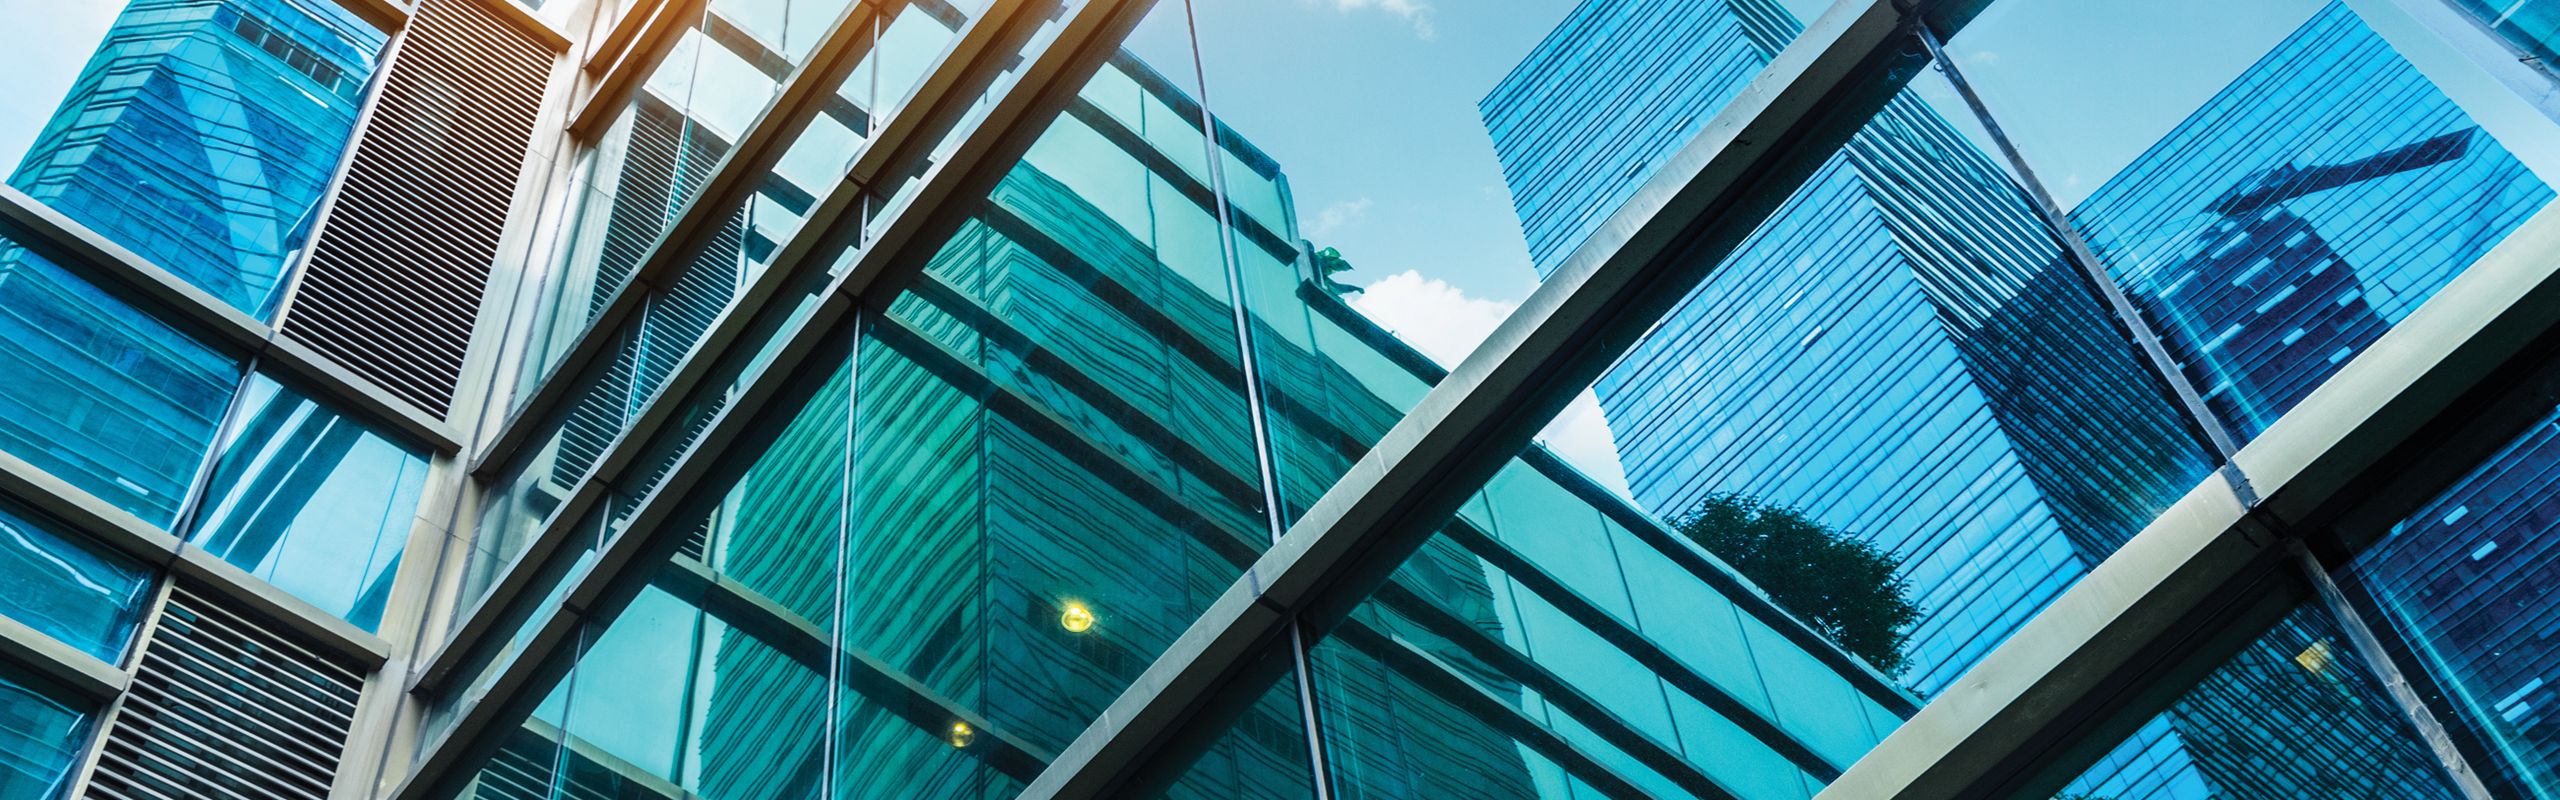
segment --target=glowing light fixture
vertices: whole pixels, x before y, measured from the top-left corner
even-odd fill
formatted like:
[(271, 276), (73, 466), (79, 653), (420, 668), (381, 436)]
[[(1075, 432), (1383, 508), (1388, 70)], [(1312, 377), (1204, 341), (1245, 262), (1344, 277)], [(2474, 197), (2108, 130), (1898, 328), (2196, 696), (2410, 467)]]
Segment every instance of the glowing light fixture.
[(950, 727), (945, 740), (954, 748), (966, 748), (975, 741), (977, 733), (973, 726), (964, 721), (955, 721)]
[(1070, 633), (1085, 633), (1095, 625), (1097, 618), (1089, 608), (1080, 602), (1070, 602), (1065, 605), (1060, 618), (1061, 626)]

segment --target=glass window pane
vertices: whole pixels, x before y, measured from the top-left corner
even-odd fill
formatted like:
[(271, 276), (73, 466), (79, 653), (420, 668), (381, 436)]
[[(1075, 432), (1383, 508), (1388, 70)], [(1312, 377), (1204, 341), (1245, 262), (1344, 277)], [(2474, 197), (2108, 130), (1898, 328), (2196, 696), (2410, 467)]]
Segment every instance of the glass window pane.
[[(1243, 715), (1199, 753), (1176, 782), (1159, 796), (1167, 800), (1308, 800), (1315, 797), (1315, 783), (1295, 673), (1282, 675)], [(1290, 658), (1288, 650), (1275, 650), (1262, 658), (1284, 661)]]
[[(1206, 205), (1168, 192), (1144, 163), (1143, 145), (1105, 135), (1080, 115), (1061, 116), (937, 253), (905, 295), (865, 321), (854, 371), (854, 481), (841, 619), (845, 646), (954, 704), (1028, 752), (1057, 752), (1160, 654), (1268, 542), (1229, 295), (1222, 277), (1216, 218)], [(1001, 776), (964, 779), (1003, 783), (1032, 777), (998, 759)], [(1181, 7), (1164, 3), (1151, 16), (1180, 20)], [(963, 781), (961, 765), (946, 763), (939, 780)]]
[(2546, 182), (2507, 149), (2503, 136), (2551, 136), (2547, 119), (2529, 128), (2472, 114), (2347, 3), (2317, 0), (2253, 3), (2180, 2), (2092, 4), (2034, 0), (2001, 0), (1948, 44), (1949, 51), (2115, 281), (2120, 284), (2215, 417), (2242, 441), (2250, 440), (2554, 197)]
[(5, 503), (0, 503), (0, 614), (112, 664), (120, 663), (140, 619), (154, 572), (130, 558), (103, 548), (61, 525)]
[(2547, 0), (2451, 0), (2452, 4), (2480, 19), (2513, 46), (2545, 64), (2560, 62), (2560, 4)]
[(2343, 581), (2367, 594), (2376, 606), (2376, 625), (2397, 631), (2394, 639), (2405, 644), (2404, 668), (2421, 677), (2414, 684), (2431, 689), (2437, 714), (2447, 726), (2481, 744), (2473, 767), (2536, 798), (2560, 794), (2560, 720), (2547, 709), (2560, 701), (2560, 639), (2548, 633), (2560, 614), (2551, 590), (2560, 584), (2560, 482), (2560, 413), (2543, 419), (2402, 522), (2384, 539), (2359, 556)]
[[(103, 41), (75, 75), (71, 59), (31, 58), (26, 65), (39, 71), (14, 87), (0, 111), (0, 155), (11, 168), (10, 184), (243, 312), (263, 318), (272, 314), (290, 266), (305, 245), (318, 203), (340, 160), (386, 37), (337, 3), (320, 0), (136, 0), (127, 4), (85, 3), (78, 12), (20, 15), (46, 35), (43, 52), (74, 52), (61, 43)], [(123, 11), (101, 26), (104, 13), (119, 5)]]
[(13, 388), (0, 396), (0, 448), (154, 525), (170, 527), (214, 440), (215, 428), (241, 378), (241, 364), (120, 301), (31, 250), (0, 239), (0, 339), (13, 345), (0, 349), (0, 380)]
[(2398, 707), (2354, 653), (2334, 617), (2313, 604), (2296, 609), (2265, 634), (2220, 665), (2069, 786), (2062, 795), (2131, 799), (2220, 797), (2253, 798), (2337, 797), (2458, 798), (2437, 759), (2408, 725)]
[(417, 507), (429, 465), (426, 455), (339, 414), (265, 376), (257, 374), (242, 393), (209, 487), (205, 510), (187, 537), (190, 542), (274, 585), (368, 631), (378, 628), (402, 553), (416, 520)]
[(15, 798), (57, 798), (68, 786), (75, 765), (88, 744), (95, 709), (55, 684), (14, 665), (0, 664), (0, 796)]

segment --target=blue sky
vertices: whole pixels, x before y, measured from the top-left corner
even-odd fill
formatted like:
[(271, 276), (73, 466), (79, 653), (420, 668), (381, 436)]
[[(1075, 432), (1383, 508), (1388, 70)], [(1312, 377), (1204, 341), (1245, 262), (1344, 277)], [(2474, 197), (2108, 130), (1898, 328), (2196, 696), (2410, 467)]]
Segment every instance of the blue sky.
[(0, 0), (0, 18), (10, 22), (0, 26), (0, 178), (11, 173), (125, 4), (120, 0)]
[[(1212, 110), (1277, 160), (1291, 181), (1303, 235), (1318, 246), (1336, 246), (1357, 268), (1349, 281), (1371, 288), (1355, 304), (1437, 360), (1455, 364), (1536, 286), (1511, 202), (1475, 105), (1580, 0), (1192, 0)], [(2000, 0), (1948, 47), (2066, 208), (2078, 202), (2320, 7), (2326, 0)], [(0, 48), (10, 67), (0, 71), (0, 175), (13, 167), (120, 8), (121, 0), (0, 0)], [(1186, 85), (1194, 78), (1180, 1), (1164, 0), (1128, 44), (1160, 70)], [(1607, 483), (1616, 483), (1614, 452), (1595, 406), (1587, 397), (1551, 426), (1549, 440)], [(1943, 82), (1926, 77), (1914, 86), (1969, 132), (1980, 135)], [(1821, 0), (1780, 0), (1804, 18), (1818, 13)]]

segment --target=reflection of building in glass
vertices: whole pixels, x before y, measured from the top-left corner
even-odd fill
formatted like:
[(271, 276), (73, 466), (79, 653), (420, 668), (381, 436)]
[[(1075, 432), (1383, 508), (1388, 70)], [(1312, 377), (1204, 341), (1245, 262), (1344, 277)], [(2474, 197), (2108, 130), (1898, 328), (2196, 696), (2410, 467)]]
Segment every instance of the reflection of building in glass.
[[(2032, 210), (1993, 163), (1922, 102), (1898, 97), (1597, 386), (1638, 500), (1658, 514), (1677, 515), (1709, 495), (1733, 492), (1800, 509), (1830, 527), (1867, 536), (1901, 557), (1925, 616), (1912, 635), (1910, 684), (1929, 692), (1945, 685), (2206, 470), (2156, 386), (2141, 371)], [(1621, 161), (1636, 168), (1615, 194), (1597, 188), (1573, 200), (1518, 193), (1525, 228), (1545, 228), (1557, 217), (1604, 216), (1794, 34), (1795, 23), (1772, 2), (1670, 4), (1617, 1), (1585, 3), (1483, 105), (1508, 175), (1576, 171), (1605, 183)], [(1678, 116), (1690, 122), (1639, 141), (1594, 145), (1582, 132), (1616, 125), (1612, 115)], [(1682, 48), (1649, 48), (1606, 27), (1616, 19), (1683, 19)], [(1688, 94), (1667, 98), (1603, 75), (1723, 75), (1721, 89), (1676, 82)], [(1551, 271), (1571, 245), (1562, 245), (1539, 263)], [(1591, 109), (1580, 117), (1545, 113), (1557, 106)]]
[[(1675, 514), (1710, 493), (1738, 492), (1801, 508), (1828, 524), (1871, 537), (1903, 556), (1925, 618), (1914, 630), (1912, 684), (1927, 693), (1941, 688), (2202, 476), (2209, 461), (2008, 176), (1930, 109), (1906, 94), (1888, 107), (1597, 387), (1638, 497), (1658, 514)], [(2109, 265), (2146, 265), (2116, 272), (2224, 420), (2252, 434), (2385, 328), (2368, 304), (2403, 313), (2521, 220), (2546, 194), (2492, 143), (2472, 136), (2462, 114), (2343, 10), (2330, 7), (2075, 214)], [(1542, 272), (1550, 272), (1793, 33), (1774, 3), (1587, 2), (1483, 104)], [(2374, 746), (2394, 734), (2386, 713), (2376, 729), (2307, 732), (2280, 721), (2301, 687), (2254, 670), (2218, 673), (2164, 722), (2148, 725), (2079, 786), (2112, 797), (2173, 796), (2212, 788), (2242, 796), (2288, 796), (2337, 781), (2434, 793), (2424, 754)], [(2158, 240), (2181, 203), (2215, 215), (2223, 234), (2181, 274), (2208, 272), (2179, 296), (2157, 252), (2134, 253), (2126, 240)], [(2399, 267), (2369, 301), (2309, 227), (2363, 224), (2344, 248)], [(2279, 740), (2299, 758), (2278, 769), (2249, 757)], [(1661, 27), (1669, 48), (1615, 27), (1635, 18)], [(2357, 102), (2394, 101), (2393, 112), (2332, 121)], [(2295, 164), (2274, 153), (2309, 141), (2328, 146)], [(2383, 192), (2345, 210), (2325, 197)], [(2411, 207), (2470, 209), (2446, 215), (2404, 213)]]
[[(2321, 11), (2074, 210), (2072, 216), (2219, 421), (2243, 440), (2257, 435), (2550, 199), (2551, 192), (2341, 4)], [(2260, 674), (2216, 674), (2171, 713), (2213, 785), (2244, 794), (2301, 790), (2333, 775), (2296, 761), (2276, 763), (2209, 756), (2216, 751), (2244, 756), (2263, 747), (2249, 742), (2295, 731), (2244, 710), (2289, 696), (2287, 685)], [(2443, 526), (2441, 537), (2400, 536), (2362, 557), (2364, 569), (2404, 573), (2462, 560), (2441, 555), (2483, 547), (2498, 524), (2487, 519)], [(2540, 637), (2477, 618), (2461, 652), (2499, 652), (2496, 640), (2524, 646)], [(2494, 589), (2474, 589), (2462, 600), (2430, 598), (2413, 606), (2423, 615), (2491, 608)], [(2546, 656), (2499, 658), (2511, 686), (2548, 672), (2554, 657)], [(2352, 736), (2326, 740), (2339, 753), (2358, 753)], [(2449, 719), (2495, 719), (2474, 713), (2440, 715)], [(2445, 793), (2411, 786), (2410, 795)]]
[(172, 526), (241, 374), (239, 362), (126, 305), (35, 251), (0, 241), (0, 338), (14, 345), (0, 349), (0, 375), (7, 376), (11, 390), (0, 394), (0, 448), (156, 525)]
[(2545, 621), (2554, 604), (2553, 588), (2560, 585), (2560, 415), (2543, 419), (2496, 456), (2403, 523), (2390, 536), (2359, 557), (2353, 573), (2432, 675), (2458, 713), (2440, 715), (2502, 756), (2488, 761), (2515, 767), (2506, 777), (2539, 798), (2560, 795), (2552, 780), (2560, 761), (2560, 718), (2551, 708), (2560, 702), (2560, 639)]
[(138, 0), (127, 6), (9, 182), (236, 308), (263, 317), (272, 312), (289, 266), (304, 245), (322, 192), (336, 170), (384, 36), (335, 3), (318, 0)]
[(2244, 440), (2255, 435), (2520, 223), (2552, 193), (2344, 6), (2332, 3), (2070, 212), (2072, 220), (2129, 294), (2217, 418)]
[[(846, 798), (1003, 797), (1070, 741), (1268, 542), (1243, 390), (1234, 303), (1248, 311), (1287, 502), (1300, 506), (1342, 474), (1442, 373), (1324, 289), (1289, 216), (1279, 167), (1230, 130), (1220, 132), (1229, 180), (1278, 202), (1238, 201), (1229, 220), (1245, 297), (1232, 297), (1209, 187), (1188, 147), (1203, 147), (1194, 100), (1126, 56), (1102, 70), (895, 305), (867, 322), (846, 367), (814, 392), (641, 599), (588, 642), (572, 673), (481, 774), (480, 797), (565, 796), (805, 796), (831, 760)], [(1752, 798), (1804, 798), (1890, 729), (1907, 703), (1631, 507), (1540, 450), (1523, 457), (1331, 638), (1318, 659), (1339, 790), (1360, 798), (1565, 797), (1598, 784), (1676, 797), (1707, 781)], [(1180, 797), (1292, 797), (1308, 780), (1302, 710), (1284, 681), (1174, 783)], [(1657, 676), (1624, 649), (1639, 610), (1667, 626), (1675, 609), (1725, 620), (1638, 650), (1690, 664)], [(832, 745), (799, 734), (813, 728), (828, 673), (853, 689), (832, 720)], [(1612, 754), (1628, 737), (1688, 763), (1661, 774)], [(1141, 120), (1182, 122), (1191, 133), (1138, 135)], [(1635, 599), (1623, 587), (1644, 571), (1661, 589)], [(1516, 725), (1552, 727), (1548, 738), (1523, 737)], [(1597, 714), (1573, 698), (1598, 697), (1613, 714)]]

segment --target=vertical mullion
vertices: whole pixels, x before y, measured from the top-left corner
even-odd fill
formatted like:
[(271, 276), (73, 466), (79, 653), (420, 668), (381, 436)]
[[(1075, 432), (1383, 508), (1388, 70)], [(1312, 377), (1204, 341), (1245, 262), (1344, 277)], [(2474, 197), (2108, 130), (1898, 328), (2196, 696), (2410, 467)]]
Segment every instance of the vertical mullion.
[(838, 515), (834, 553), (833, 609), (830, 615), (827, 714), (823, 724), (821, 800), (831, 800), (839, 796), (836, 759), (842, 736), (844, 682), (842, 668), (846, 646), (845, 622), (855, 506), (857, 498), (859, 428), (862, 393), (859, 362), (864, 315), (859, 305), (852, 312), (852, 342), (848, 350), (848, 393), (844, 418), (843, 453), (838, 463)]
[(2372, 627), (2344, 595), (2326, 567), (2297, 539), (2290, 543), (2288, 558), (2314, 590), (2315, 600), (2329, 613), (2344, 633), (2353, 654), (2376, 677), (2392, 700), (2394, 707), (2438, 761), (2448, 779), (2468, 800), (2491, 800), (2492, 796), (2479, 776), (2428, 704), (2419, 696), (2397, 662), (2381, 644)]
[[(1196, 13), (1190, 0), (1176, 0), (1181, 3), (1187, 42), (1194, 68), (1194, 87), (1200, 108), (1199, 122), (1213, 204), (1219, 227), (1219, 243), (1239, 350), (1238, 359), (1251, 430), (1269, 540), (1275, 544), (1287, 532), (1288, 522), (1282, 502), (1278, 471), (1271, 433), (1243, 267), (1237, 248), (1228, 186), (1224, 176), (1225, 154), (1220, 139), (1200, 46)], [(1331, 800), (1330, 772), (1312, 674), (1311, 641), (1306, 625), (1293, 618), (1285, 645), (1289, 648), (1306, 748), (1309, 787), (1315, 800)]]
[(190, 540), (210, 488), (211, 480), (223, 454), (245, 428), (243, 400), (258, 372), (259, 358), (254, 356), (241, 361), (241, 374), (217, 421), (213, 437), (197, 461), (196, 469), (167, 527), (168, 531), (182, 542)]

